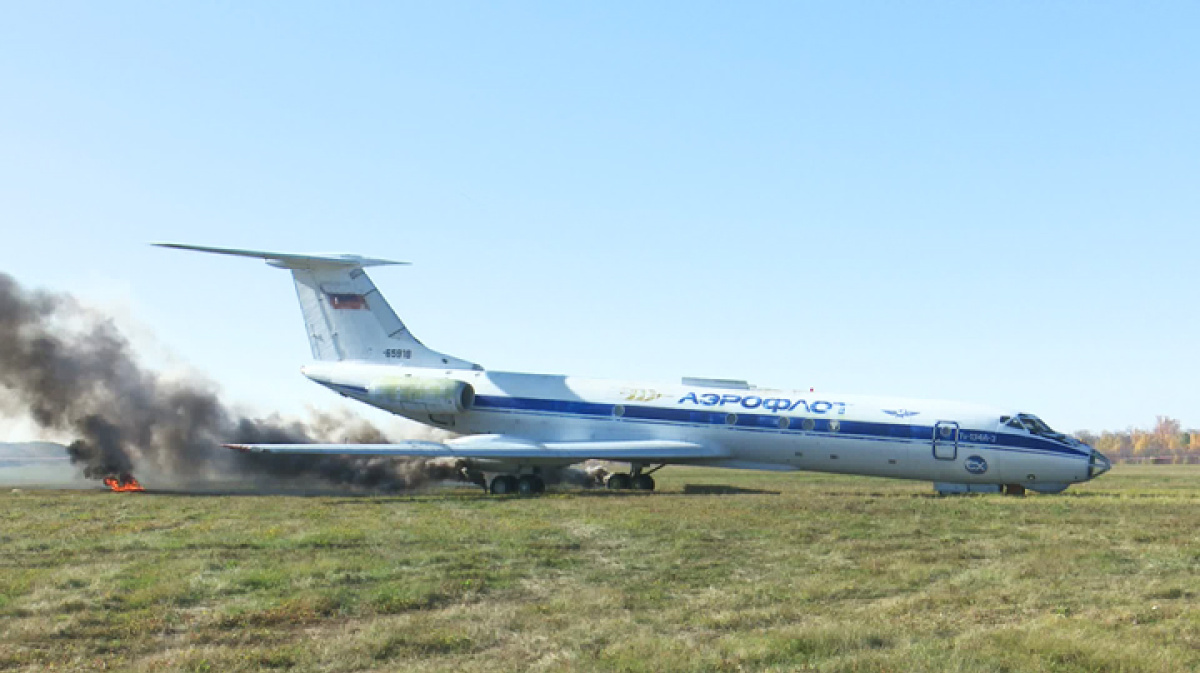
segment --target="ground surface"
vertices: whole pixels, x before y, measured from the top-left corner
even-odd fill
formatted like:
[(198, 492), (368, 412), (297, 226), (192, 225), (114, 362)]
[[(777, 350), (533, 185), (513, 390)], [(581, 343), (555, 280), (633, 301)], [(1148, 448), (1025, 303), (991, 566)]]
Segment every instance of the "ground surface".
[(937, 498), (928, 484), (856, 478), (673, 469), (662, 471), (655, 495), (568, 491), (534, 499), (497, 499), (466, 489), (397, 497), (278, 497), (147, 495), (73, 491), (0, 491), (0, 670), (149, 670), (682, 671), (1200, 671), (1200, 467), (1118, 467), (1108, 476), (1059, 496)]

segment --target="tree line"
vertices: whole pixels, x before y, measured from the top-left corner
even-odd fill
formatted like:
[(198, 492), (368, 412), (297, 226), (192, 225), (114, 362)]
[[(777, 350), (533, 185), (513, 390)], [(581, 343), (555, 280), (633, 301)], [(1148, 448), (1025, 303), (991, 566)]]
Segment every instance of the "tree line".
[(1105, 431), (1098, 434), (1087, 431), (1076, 432), (1077, 439), (1090, 445), (1109, 458), (1120, 460), (1152, 460), (1158, 462), (1185, 462), (1200, 459), (1200, 430), (1183, 430), (1180, 421), (1166, 416), (1158, 416), (1154, 428), (1150, 430), (1133, 428), (1123, 431)]

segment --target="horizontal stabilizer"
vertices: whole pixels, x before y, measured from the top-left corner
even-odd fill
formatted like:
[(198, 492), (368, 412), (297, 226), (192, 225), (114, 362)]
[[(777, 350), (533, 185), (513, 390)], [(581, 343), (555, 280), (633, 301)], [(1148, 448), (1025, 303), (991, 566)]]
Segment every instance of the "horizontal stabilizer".
[(331, 267), (354, 268), (389, 265), (405, 265), (409, 262), (403, 262), (363, 257), (358, 255), (346, 254), (296, 254), (227, 248), (211, 247), (171, 243), (153, 243), (159, 247), (263, 259), (269, 264), (280, 268), (297, 269), (327, 268)]
[(174, 243), (154, 243), (158, 247), (261, 259), (269, 265), (291, 271), (313, 357), (321, 361), (357, 361), (395, 364), (412, 367), (478, 370), (480, 365), (427, 348), (409, 331), (369, 277), (363, 267), (404, 264), (408, 263), (346, 254), (297, 254)]
[(551, 460), (572, 463), (592, 459), (599, 460), (669, 462), (724, 458), (729, 456), (729, 451), (716, 447), (707, 447), (689, 442), (663, 440), (564, 442), (538, 443), (511, 437), (486, 435), (461, 438), (444, 443), (414, 441), (391, 444), (226, 444), (227, 448), (243, 451), (268, 453), (363, 456), (454, 457), (469, 459), (532, 460)]

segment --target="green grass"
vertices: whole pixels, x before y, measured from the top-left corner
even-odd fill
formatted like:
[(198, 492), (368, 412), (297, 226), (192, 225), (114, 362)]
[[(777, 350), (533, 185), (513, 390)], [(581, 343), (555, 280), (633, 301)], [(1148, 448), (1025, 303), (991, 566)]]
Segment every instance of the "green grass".
[[(1058, 496), (933, 498), (929, 484), (818, 475), (779, 475), (670, 468), (659, 473), (658, 494), (563, 491), (535, 499), (497, 499), (469, 489), (393, 497), (283, 497), (147, 495), (68, 491), (0, 492), (0, 670), (377, 671), (1196, 671), (1200, 660), (1200, 466), (1119, 466), (1103, 478)], [(743, 490), (724, 494), (713, 483)]]

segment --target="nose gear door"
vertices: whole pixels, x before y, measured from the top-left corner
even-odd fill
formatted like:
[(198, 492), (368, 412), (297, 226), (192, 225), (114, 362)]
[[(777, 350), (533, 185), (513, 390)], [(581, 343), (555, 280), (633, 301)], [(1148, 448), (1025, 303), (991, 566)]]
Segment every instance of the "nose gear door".
[(940, 460), (954, 460), (957, 456), (957, 445), (959, 430), (959, 425), (955, 422), (939, 422), (934, 425), (932, 442), (933, 448), (933, 456)]

